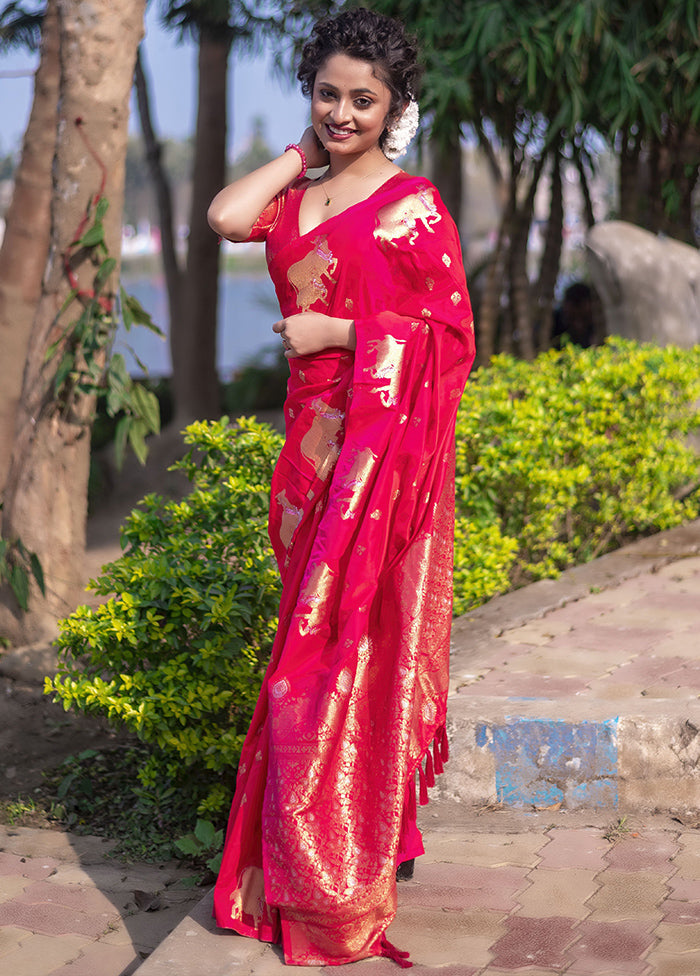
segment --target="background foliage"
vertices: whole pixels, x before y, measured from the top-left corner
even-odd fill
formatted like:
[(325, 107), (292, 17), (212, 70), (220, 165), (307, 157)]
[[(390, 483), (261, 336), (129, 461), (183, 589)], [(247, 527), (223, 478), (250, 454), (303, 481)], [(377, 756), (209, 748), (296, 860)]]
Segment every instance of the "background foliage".
[(135, 732), (149, 747), (149, 757), (139, 768), (138, 779), (144, 790), (179, 789), (189, 798), (189, 813), (220, 814), (230, 802), (235, 766), (261, 682), (262, 671), (274, 636), (279, 584), (267, 536), (270, 473), (281, 445), (280, 434), (245, 418), (229, 429), (226, 417), (216, 423), (195, 423), (185, 432), (190, 451), (178, 465), (192, 481), (192, 492), (180, 503), (149, 494), (131, 515), (122, 532), (123, 556), (108, 566), (92, 588), (109, 599), (95, 610), (83, 606), (62, 623), (59, 644), (62, 666), (59, 675), (45, 686), (69, 707), (104, 716), (113, 724)]

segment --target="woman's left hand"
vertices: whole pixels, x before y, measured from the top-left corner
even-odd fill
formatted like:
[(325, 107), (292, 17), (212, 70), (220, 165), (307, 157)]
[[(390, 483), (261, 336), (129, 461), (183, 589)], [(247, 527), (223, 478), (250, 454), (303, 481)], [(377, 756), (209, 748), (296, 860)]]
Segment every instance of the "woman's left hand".
[(337, 318), (317, 312), (310, 311), (295, 314), (275, 322), (272, 327), (273, 331), (280, 335), (285, 346), (285, 356), (289, 358), (312, 355), (325, 349), (334, 347), (354, 349), (356, 344), (354, 320)]

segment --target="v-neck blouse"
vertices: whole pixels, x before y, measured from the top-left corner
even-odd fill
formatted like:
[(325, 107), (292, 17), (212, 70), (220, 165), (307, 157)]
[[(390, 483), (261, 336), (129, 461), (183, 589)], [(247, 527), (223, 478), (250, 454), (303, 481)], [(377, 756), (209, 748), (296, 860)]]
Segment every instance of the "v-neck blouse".
[(280, 224), (284, 222), (284, 236), (288, 242), (310, 236), (336, 219), (345, 216), (356, 207), (360, 207), (379, 193), (385, 190), (398, 181), (416, 179), (403, 171), (399, 171), (379, 186), (367, 197), (347, 207), (322, 221), (314, 227), (302, 234), (299, 224), (300, 205), (306, 190), (314, 181), (306, 177), (296, 180), (274, 197), (255, 222), (247, 241), (252, 242), (266, 241), (273, 230), (281, 229)]

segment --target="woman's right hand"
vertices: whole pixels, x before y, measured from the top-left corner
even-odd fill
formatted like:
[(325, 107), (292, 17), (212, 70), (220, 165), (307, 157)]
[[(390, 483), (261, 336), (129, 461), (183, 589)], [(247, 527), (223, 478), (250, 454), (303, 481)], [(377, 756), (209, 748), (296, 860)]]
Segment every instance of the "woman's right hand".
[(306, 156), (307, 164), (307, 168), (312, 169), (324, 167), (329, 164), (329, 155), (311, 125), (303, 133), (299, 144)]

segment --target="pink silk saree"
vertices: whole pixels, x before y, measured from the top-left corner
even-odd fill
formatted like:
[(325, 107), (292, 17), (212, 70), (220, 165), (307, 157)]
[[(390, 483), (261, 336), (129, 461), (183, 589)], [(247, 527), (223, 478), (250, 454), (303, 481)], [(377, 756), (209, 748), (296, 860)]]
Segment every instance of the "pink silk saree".
[(269, 530), (283, 582), (278, 634), (240, 762), (221, 869), (214, 894), (217, 925), (282, 945), (288, 965), (338, 965), (374, 955), (401, 956), (383, 936), (396, 911), (396, 866), (423, 851), (415, 819), (415, 773), (420, 770), (421, 802), (447, 754), (445, 726), (452, 591), (455, 415), (474, 355), (473, 326), (457, 231), (431, 183), (398, 173), (367, 199), (300, 236), (298, 208), (308, 180), (298, 181), (268, 207), (254, 228), (252, 239), (266, 239), (268, 262), (283, 316), (310, 309), (355, 320), (357, 351), (334, 349), (309, 357), (293, 358), (285, 408), (286, 442), (273, 475)]

